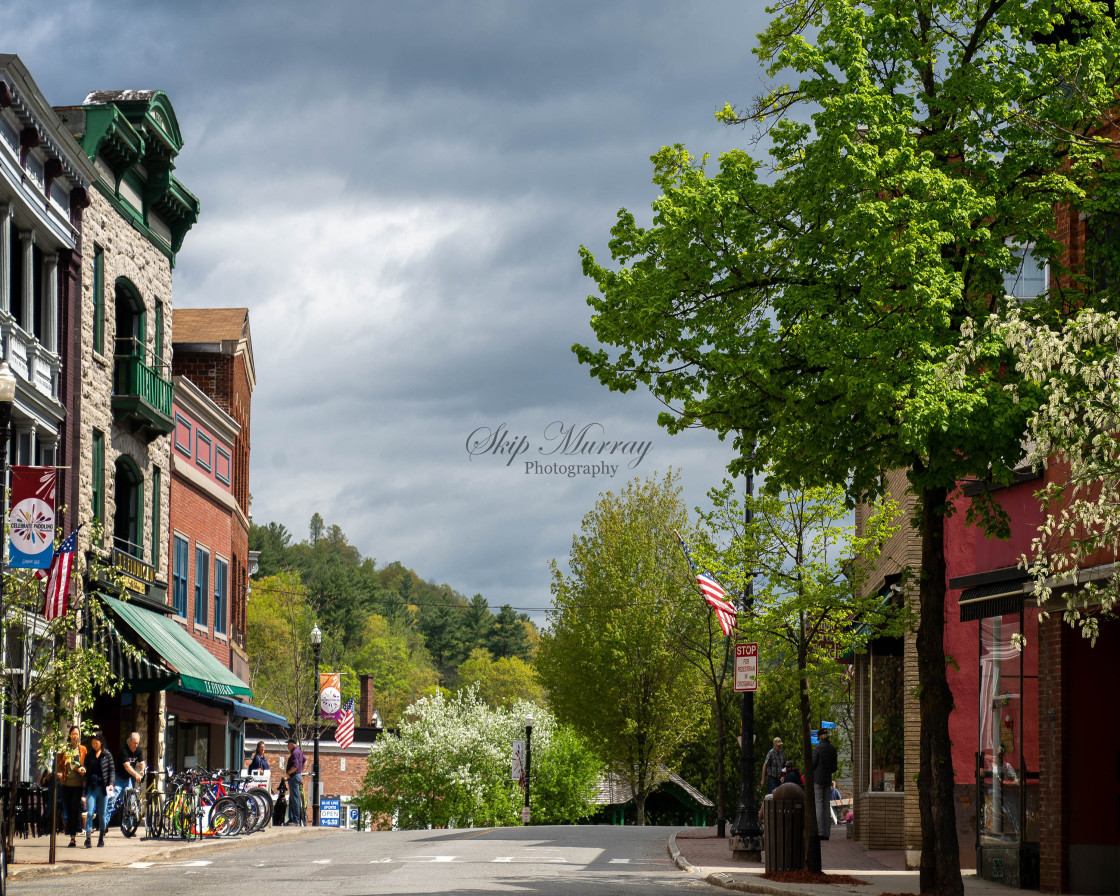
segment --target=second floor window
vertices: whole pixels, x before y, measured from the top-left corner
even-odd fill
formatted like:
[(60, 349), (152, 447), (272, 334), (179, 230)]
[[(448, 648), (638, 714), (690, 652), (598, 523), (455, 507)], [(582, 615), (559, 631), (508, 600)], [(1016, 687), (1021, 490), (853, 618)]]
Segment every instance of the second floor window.
[(184, 618), (187, 612), (187, 603), (189, 568), (189, 546), (187, 540), (175, 534), (173, 551), (172, 590), (172, 603), (175, 613)]
[(209, 582), (209, 554), (201, 548), (196, 548), (195, 567), (195, 608), (194, 619), (195, 623), (201, 626), (206, 626), (208, 622)]
[(92, 460), (92, 492), (91, 511), (94, 521), (104, 522), (105, 474), (105, 455), (104, 434), (96, 429), (93, 431)]
[(214, 578), (214, 630), (218, 633), (225, 633), (227, 629), (226, 622), (228, 578), (228, 565), (226, 561), (215, 559)]

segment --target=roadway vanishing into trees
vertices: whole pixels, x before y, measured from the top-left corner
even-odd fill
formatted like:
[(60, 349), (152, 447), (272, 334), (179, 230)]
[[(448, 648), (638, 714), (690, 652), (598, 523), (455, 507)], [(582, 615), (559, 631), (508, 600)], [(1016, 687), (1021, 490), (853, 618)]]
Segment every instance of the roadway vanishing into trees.
[(556, 894), (650, 894), (654, 896), (711, 890), (709, 885), (676, 869), (667, 852), (667, 839), (673, 827), (543, 826), (539, 827), (381, 832), (319, 831), (313, 836), (253, 843), (251, 839), (236, 847), (192, 851), (188, 858), (157, 859), (102, 871), (12, 880), (13, 889), (20, 894), (72, 894), (75, 890), (112, 893), (116, 896), (175, 896), (185, 893), (235, 891), (244, 896), (308, 896), (327, 892), (333, 896), (364, 896), (368, 894), (455, 894), (473, 896), (505, 892), (549, 896)]

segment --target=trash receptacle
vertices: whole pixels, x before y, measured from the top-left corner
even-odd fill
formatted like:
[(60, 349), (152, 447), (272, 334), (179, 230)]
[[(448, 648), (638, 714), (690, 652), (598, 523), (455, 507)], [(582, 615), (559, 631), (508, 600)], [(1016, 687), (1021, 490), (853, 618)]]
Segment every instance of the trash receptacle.
[(800, 870), (804, 867), (804, 790), (796, 784), (788, 783), (780, 786), (773, 791), (771, 798), (764, 801), (763, 808), (765, 866), (767, 873)]

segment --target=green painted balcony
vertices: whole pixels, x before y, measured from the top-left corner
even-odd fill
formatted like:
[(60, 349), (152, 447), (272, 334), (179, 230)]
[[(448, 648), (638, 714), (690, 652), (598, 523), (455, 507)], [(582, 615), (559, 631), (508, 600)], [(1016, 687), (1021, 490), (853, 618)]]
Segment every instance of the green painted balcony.
[(160, 436), (172, 433), (174, 426), (172, 413), (173, 385), (138, 355), (116, 355), (115, 360), (113, 406), (114, 420), (128, 427), (139, 436), (149, 442)]

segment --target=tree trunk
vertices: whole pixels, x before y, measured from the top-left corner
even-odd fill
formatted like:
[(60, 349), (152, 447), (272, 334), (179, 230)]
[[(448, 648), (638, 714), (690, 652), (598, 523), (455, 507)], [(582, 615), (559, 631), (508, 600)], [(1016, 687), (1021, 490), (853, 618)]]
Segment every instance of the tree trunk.
[(921, 514), (922, 564), (919, 586), (920, 613), (916, 644), (917, 652), (920, 720), (918, 787), (921, 834), (920, 892), (937, 896), (963, 896), (954, 803), (954, 775), (948, 722), (953, 705), (953, 697), (947, 681), (943, 637), (945, 620), (946, 568), (943, 525), (948, 492), (946, 488), (927, 488), (920, 491)]
[(634, 795), (636, 815), (636, 825), (641, 826), (645, 826), (645, 810), (646, 792), (638, 792)]
[(813, 839), (819, 835), (816, 817), (812, 776), (811, 711), (807, 674), (808, 663), (804, 613), (802, 611), (799, 622), (801, 633), (798, 649), (799, 691), (799, 714), (801, 722), (801, 735), (803, 759), (801, 771), (805, 780), (803, 811), (803, 828), (806, 847), (804, 854), (805, 868), (810, 871), (820, 872), (819, 861), (819, 850), (814, 852), (811, 846)]

